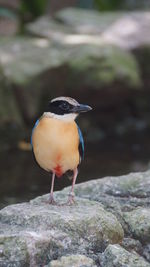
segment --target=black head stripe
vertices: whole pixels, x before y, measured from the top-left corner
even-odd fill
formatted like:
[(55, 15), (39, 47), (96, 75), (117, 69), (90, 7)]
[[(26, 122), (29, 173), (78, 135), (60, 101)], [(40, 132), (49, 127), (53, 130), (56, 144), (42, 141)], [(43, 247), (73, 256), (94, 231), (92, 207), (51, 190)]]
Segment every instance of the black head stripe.
[(55, 100), (57, 101), (49, 102), (48, 106), (46, 110), (46, 112), (50, 112), (58, 115), (62, 115), (72, 113), (72, 110), (74, 106), (70, 104), (70, 103), (64, 100)]

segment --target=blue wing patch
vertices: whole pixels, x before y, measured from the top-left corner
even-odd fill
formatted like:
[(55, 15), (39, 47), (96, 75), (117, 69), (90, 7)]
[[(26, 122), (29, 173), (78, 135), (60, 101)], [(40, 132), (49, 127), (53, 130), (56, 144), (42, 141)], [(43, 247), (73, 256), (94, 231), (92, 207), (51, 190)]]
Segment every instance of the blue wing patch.
[(39, 122), (39, 119), (38, 119), (35, 124), (32, 130), (31, 139), (31, 147), (32, 145), (32, 137), (34, 129), (36, 128)]
[(78, 130), (80, 143), (79, 144), (79, 151), (81, 159), (85, 158), (84, 157), (84, 141), (82, 133), (78, 125), (77, 124)]

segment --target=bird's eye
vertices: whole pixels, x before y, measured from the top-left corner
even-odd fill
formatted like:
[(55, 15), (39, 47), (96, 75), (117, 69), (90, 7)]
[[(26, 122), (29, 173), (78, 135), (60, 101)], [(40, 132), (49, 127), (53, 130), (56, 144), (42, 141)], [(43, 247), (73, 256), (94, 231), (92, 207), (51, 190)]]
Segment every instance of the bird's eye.
[(68, 109), (68, 104), (65, 102), (64, 101), (61, 105), (61, 108), (65, 110)]

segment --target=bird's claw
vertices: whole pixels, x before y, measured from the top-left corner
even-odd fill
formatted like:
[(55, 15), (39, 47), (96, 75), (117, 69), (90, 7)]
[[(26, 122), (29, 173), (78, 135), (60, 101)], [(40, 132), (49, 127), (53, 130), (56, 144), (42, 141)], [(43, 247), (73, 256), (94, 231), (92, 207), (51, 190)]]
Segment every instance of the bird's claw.
[(68, 199), (67, 203), (68, 205), (72, 205), (75, 204), (75, 197), (74, 193), (70, 193)]
[(49, 201), (46, 201), (47, 204), (54, 205), (58, 205), (58, 203), (53, 199), (55, 198), (51, 197), (47, 200)]

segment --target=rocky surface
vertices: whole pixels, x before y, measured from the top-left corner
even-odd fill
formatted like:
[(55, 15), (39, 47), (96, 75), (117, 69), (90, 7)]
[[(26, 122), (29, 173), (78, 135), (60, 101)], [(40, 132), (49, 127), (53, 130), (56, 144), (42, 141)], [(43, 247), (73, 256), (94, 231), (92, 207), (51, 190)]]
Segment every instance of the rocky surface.
[(126, 266), (137, 267), (149, 267), (150, 265), (149, 263), (145, 261), (142, 257), (140, 257), (135, 253), (131, 253), (127, 251), (119, 245), (109, 245), (104, 252), (101, 257), (101, 266), (108, 267), (122, 267)]
[(72, 267), (70, 266), (77, 267), (96, 267), (96, 265), (95, 265), (93, 260), (92, 259), (87, 257), (83, 255), (79, 255), (78, 253), (78, 255), (64, 256), (59, 259), (61, 260), (57, 260), (51, 261), (51, 263), (46, 267)]
[(108, 244), (119, 243), (123, 240), (123, 230), (120, 224), (114, 215), (104, 210), (102, 206), (96, 202), (79, 199), (76, 205), (71, 207), (66, 205), (62, 206), (50, 206), (46, 204), (47, 196), (46, 197), (38, 198), (28, 203), (9, 206), (3, 209), (0, 214), (1, 228), (0, 242), (1, 246), (1, 259), (0, 264), (6, 267), (8, 263), (21, 264), (42, 266), (51, 260), (59, 258), (60, 256), (74, 253), (77, 254), (83, 254), (89, 256), (95, 260), (98, 254), (103, 251)]
[(102, 179), (90, 181), (85, 183), (76, 185), (75, 192), (77, 196), (76, 203), (72, 206), (65, 205), (70, 187), (55, 193), (55, 197), (60, 206), (52, 206), (47, 203), (48, 195), (41, 196), (29, 202), (15, 205), (8, 206), (0, 211), (0, 266), (25, 266), (74, 267), (82, 266), (91, 267), (95, 266), (104, 267), (146, 267), (150, 266), (150, 235), (149, 231), (150, 227), (149, 219), (150, 183), (150, 171), (140, 173), (132, 173), (126, 176), (114, 177), (107, 177)]
[[(86, 34), (92, 36), (91, 41), (95, 42), (98, 44), (113, 44), (126, 49), (133, 49), (138, 48), (142, 45), (149, 45), (150, 41), (150, 37), (147, 34), (149, 30), (148, 26), (150, 19), (150, 13), (148, 12), (109, 12), (100, 14), (95, 11), (83, 11), (79, 9), (68, 8), (59, 12), (56, 16), (60, 21), (65, 22), (63, 23), (67, 25), (75, 28), (76, 32)], [(141, 30), (143, 33), (142, 37), (140, 34)], [(86, 37), (85, 42), (86, 44)]]

